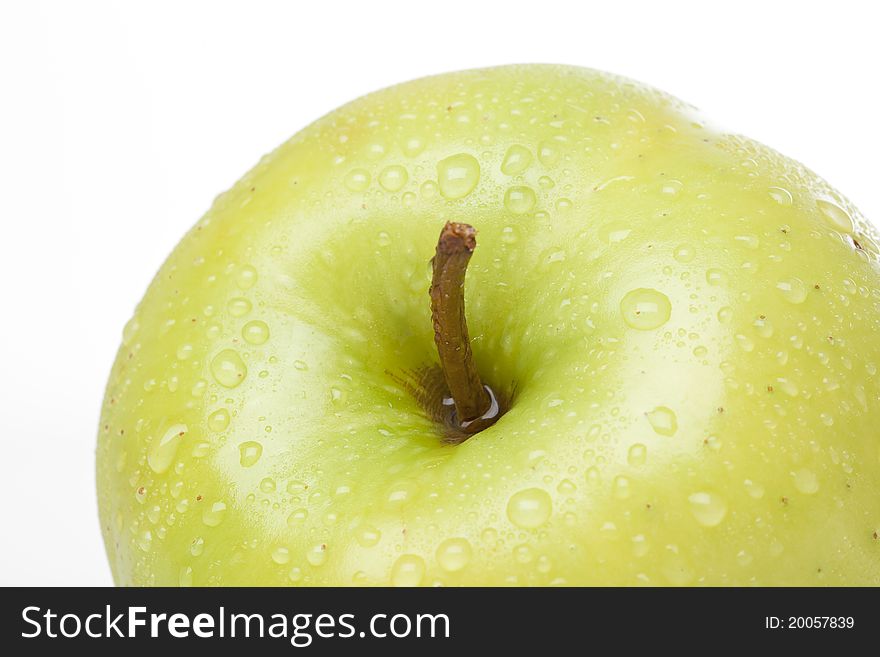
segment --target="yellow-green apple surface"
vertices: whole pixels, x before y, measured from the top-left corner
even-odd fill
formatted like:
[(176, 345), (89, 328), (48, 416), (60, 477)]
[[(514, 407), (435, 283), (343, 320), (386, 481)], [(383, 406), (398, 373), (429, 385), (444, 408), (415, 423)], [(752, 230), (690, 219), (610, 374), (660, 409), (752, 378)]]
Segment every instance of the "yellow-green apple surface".
[[(808, 169), (751, 140), (717, 129), (677, 99), (626, 79), (568, 66), (520, 66), (462, 72), (419, 80), (364, 97), (318, 120), (268, 156), (216, 201), (165, 262), (128, 325), (107, 387), (97, 451), (97, 476), (102, 528), (114, 580), (125, 585), (747, 585), (880, 585), (880, 237), (847, 199)], [(493, 425), (456, 441), (434, 413), (444, 393), (428, 292), (438, 235), (447, 221), (471, 223), (479, 232), (464, 287), (470, 343), (479, 377), (498, 395), (503, 413)]]

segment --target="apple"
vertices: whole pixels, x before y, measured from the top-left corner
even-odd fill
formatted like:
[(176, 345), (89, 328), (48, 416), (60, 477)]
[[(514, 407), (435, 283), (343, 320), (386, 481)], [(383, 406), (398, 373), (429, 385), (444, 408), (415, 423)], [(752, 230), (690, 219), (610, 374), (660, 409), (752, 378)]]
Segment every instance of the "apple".
[[(425, 78), (368, 95), (320, 119), (269, 155), (218, 199), (166, 260), (126, 328), (104, 401), (96, 456), (100, 519), (114, 580), (123, 585), (879, 585), (880, 575), (880, 237), (847, 199), (808, 169), (753, 141), (715, 128), (679, 100), (637, 83), (591, 70), (559, 66), (511, 66)], [(446, 221), (470, 225), (479, 232), (463, 257), (440, 257)], [(485, 405), (490, 390), (499, 412), (475, 431), (462, 431), (466, 395)]]

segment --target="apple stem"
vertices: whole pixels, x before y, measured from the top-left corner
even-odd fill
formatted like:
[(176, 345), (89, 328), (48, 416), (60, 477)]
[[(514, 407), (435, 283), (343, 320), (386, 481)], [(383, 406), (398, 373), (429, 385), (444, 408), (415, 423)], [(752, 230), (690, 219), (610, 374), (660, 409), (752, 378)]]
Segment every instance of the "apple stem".
[(473, 434), (493, 424), (499, 415), (499, 406), (493, 391), (482, 383), (474, 363), (465, 316), (464, 285), (466, 270), (476, 245), (476, 229), (465, 223), (447, 222), (440, 234), (432, 264), (432, 282), (429, 292), (430, 296), (435, 340), (443, 373), (455, 410), (454, 425), (464, 433)]

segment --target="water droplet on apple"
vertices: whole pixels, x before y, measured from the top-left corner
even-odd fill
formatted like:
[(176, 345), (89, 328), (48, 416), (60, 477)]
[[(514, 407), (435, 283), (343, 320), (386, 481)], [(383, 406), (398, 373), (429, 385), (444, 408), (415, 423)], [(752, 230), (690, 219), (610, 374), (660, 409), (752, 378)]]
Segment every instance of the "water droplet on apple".
[(636, 443), (629, 448), (627, 456), (627, 461), (630, 466), (637, 467), (644, 465), (647, 459), (647, 448), (644, 444)]
[(283, 546), (279, 546), (274, 549), (271, 554), (271, 558), (273, 562), (279, 565), (284, 565), (288, 563), (290, 559), (290, 554), (288, 548)]
[(514, 525), (524, 529), (534, 529), (543, 525), (550, 517), (552, 510), (552, 501), (550, 495), (544, 490), (537, 488), (527, 488), (512, 495), (507, 504), (507, 516)]
[(819, 489), (819, 482), (815, 473), (808, 469), (800, 469), (793, 473), (792, 474), (795, 486), (798, 491), (804, 494), (815, 494)]
[(674, 249), (673, 256), (675, 260), (681, 263), (688, 263), (694, 260), (697, 252), (693, 246), (686, 244), (681, 244)]
[(831, 201), (820, 198), (817, 202), (817, 206), (828, 224), (836, 230), (846, 234), (851, 234), (854, 229), (854, 223), (848, 212), (843, 208)]
[(661, 194), (670, 198), (674, 198), (678, 196), (683, 188), (683, 184), (680, 181), (672, 179), (665, 182), (661, 187)]
[(781, 293), (784, 299), (789, 302), (795, 304), (803, 303), (807, 297), (807, 286), (801, 279), (795, 277), (788, 279), (783, 279), (777, 282), (776, 287)]
[(473, 191), (480, 179), (480, 166), (476, 158), (466, 153), (460, 153), (441, 160), (437, 165), (439, 192), (447, 199), (457, 199), (465, 197)]
[(468, 540), (464, 538), (451, 538), (442, 542), (438, 547), (436, 553), (436, 558), (438, 563), (442, 569), (448, 572), (455, 572), (464, 568), (469, 562), (472, 556), (472, 547)]
[(136, 539), (136, 543), (139, 549), (144, 552), (149, 552), (152, 546), (153, 536), (152, 531), (148, 529), (142, 531), (138, 533)]
[(260, 490), (265, 493), (273, 493), (276, 489), (276, 484), (275, 480), (270, 477), (265, 477), (267, 478), (262, 479), (259, 485)]
[(793, 202), (793, 197), (790, 191), (784, 188), (773, 186), (768, 189), (769, 196), (778, 204), (785, 207), (791, 206)]
[(654, 289), (644, 288), (637, 288), (627, 293), (620, 302), (620, 307), (625, 323), (634, 329), (643, 330), (657, 329), (669, 320), (671, 313), (671, 303), (666, 295)]
[(733, 310), (730, 306), (725, 306), (720, 308), (717, 314), (718, 322), (725, 324), (730, 322), (733, 316)]
[(186, 424), (173, 424), (164, 433), (160, 439), (154, 439), (151, 444), (148, 456), (148, 463), (151, 469), (158, 474), (164, 473), (170, 466), (176, 455), (179, 446), (183, 437), (188, 430)]
[(709, 268), (706, 273), (706, 280), (709, 285), (718, 286), (726, 285), (728, 281), (728, 275), (723, 271), (716, 268)]
[(735, 337), (737, 343), (742, 350), (748, 353), (753, 351), (755, 347), (755, 344), (753, 340), (747, 336), (743, 334), (736, 334)]
[(727, 504), (725, 500), (716, 493), (704, 491), (700, 491), (692, 494), (688, 498), (691, 512), (698, 522), (705, 527), (713, 527), (719, 525), (727, 514)]
[(250, 301), (242, 297), (230, 299), (228, 306), (228, 310), (233, 317), (241, 317), (249, 313), (252, 309), (252, 305)]
[(534, 192), (530, 187), (524, 186), (515, 186), (508, 189), (504, 198), (504, 204), (507, 210), (516, 215), (524, 214), (529, 212), (534, 208), (536, 201), (536, 197)]
[(620, 221), (612, 221), (603, 225), (599, 230), (599, 236), (601, 240), (610, 245), (622, 242), (631, 234), (632, 227), (624, 222)]
[(220, 408), (212, 413), (208, 418), (207, 423), (209, 430), (216, 432), (222, 432), (228, 427), (230, 420), (229, 412), (224, 408)]
[(396, 192), (403, 188), (408, 179), (408, 172), (403, 166), (397, 165), (392, 165), (383, 169), (379, 176), (379, 183), (382, 188), (390, 192)]
[(300, 567), (295, 566), (290, 569), (288, 573), (288, 577), (292, 583), (296, 583), (300, 582), (303, 577), (302, 571)]
[(646, 555), (650, 550), (650, 544), (644, 534), (638, 534), (633, 536), (631, 540), (633, 557), (634, 556), (638, 558)]
[(245, 324), (242, 330), (242, 336), (247, 343), (254, 345), (262, 345), (269, 339), (269, 329), (267, 324), (260, 320), (254, 320)]
[(369, 186), (371, 178), (369, 171), (362, 168), (357, 168), (350, 171), (345, 177), (344, 184), (351, 192), (364, 192)]
[(303, 524), (308, 517), (308, 513), (307, 509), (303, 508), (297, 508), (289, 514), (286, 521), (288, 526), (293, 527)]
[(673, 436), (677, 431), (678, 427), (676, 414), (670, 409), (664, 406), (659, 406), (650, 411), (645, 414), (654, 431), (658, 434), (666, 436)]
[(517, 175), (525, 171), (528, 167), (532, 160), (532, 154), (528, 149), (520, 145), (512, 145), (507, 151), (503, 159), (501, 166), (502, 173), (509, 176)]
[(263, 448), (261, 443), (254, 441), (247, 441), (239, 444), (240, 458), (240, 465), (243, 467), (250, 467), (258, 462), (262, 454)]
[(325, 563), (327, 556), (327, 545), (324, 543), (320, 543), (309, 548), (306, 553), (306, 559), (308, 563), (315, 567), (319, 567)]
[(748, 494), (755, 499), (760, 499), (764, 496), (765, 490), (761, 484), (757, 483), (750, 479), (744, 480), (744, 485)]
[(534, 555), (530, 547), (526, 544), (522, 544), (514, 547), (513, 551), (514, 557), (517, 563), (524, 564), (530, 563), (534, 559)]
[(376, 528), (367, 524), (362, 524), (356, 528), (355, 533), (356, 540), (361, 547), (368, 548), (377, 545), (381, 537), (381, 532)]
[(548, 141), (544, 141), (539, 144), (538, 151), (538, 159), (544, 166), (551, 167), (557, 164), (561, 157), (561, 151), (556, 145)]
[(203, 552), (205, 543), (203, 538), (197, 537), (191, 542), (189, 550), (192, 556), (196, 557), (200, 556)]
[(251, 289), (255, 284), (258, 278), (256, 269), (250, 265), (244, 265), (238, 272), (236, 279), (237, 286), (243, 290)]
[(192, 345), (188, 344), (182, 344), (177, 348), (176, 355), (176, 359), (183, 361), (187, 360), (191, 357), (193, 353), (193, 349)]
[(385, 247), (389, 246), (392, 242), (390, 235), (385, 231), (380, 231), (377, 236), (377, 244), (381, 247)]
[(425, 575), (426, 567), (423, 559), (417, 555), (405, 554), (398, 558), (392, 566), (391, 575), (391, 585), (397, 587), (414, 587), (420, 585)]
[(240, 355), (234, 349), (225, 349), (216, 355), (212, 361), (211, 366), (212, 375), (219, 384), (227, 388), (234, 388), (240, 384), (245, 378), (247, 374), (247, 369)]
[(516, 242), (518, 238), (515, 231), (514, 227), (510, 226), (506, 226), (502, 231), (501, 239), (503, 243), (508, 244), (512, 244)]
[(773, 336), (774, 332), (774, 328), (771, 321), (765, 316), (761, 316), (755, 320), (753, 324), (758, 335), (763, 338), (769, 338)]
[(294, 368), (299, 371), (306, 371), (308, 370), (308, 366), (304, 361), (300, 360), (295, 360), (293, 363)]
[(222, 523), (226, 513), (227, 507), (223, 501), (217, 501), (203, 511), (202, 518), (203, 523), (207, 526), (212, 527), (218, 526)]
[(631, 489), (629, 479), (623, 476), (617, 476), (614, 480), (612, 490), (615, 498), (621, 500), (628, 499), (631, 493)]

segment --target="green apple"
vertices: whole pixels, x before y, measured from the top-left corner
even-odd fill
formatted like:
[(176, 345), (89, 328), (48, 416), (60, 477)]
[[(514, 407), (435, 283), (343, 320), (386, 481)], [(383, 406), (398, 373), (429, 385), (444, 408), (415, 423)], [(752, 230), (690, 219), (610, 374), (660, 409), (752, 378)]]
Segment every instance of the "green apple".
[[(709, 125), (687, 104), (632, 81), (584, 69), (554, 66), (520, 66), (468, 71), (419, 80), (366, 96), (322, 118), (273, 152), (217, 200), (164, 263), (128, 326), (107, 387), (96, 454), (101, 524), (114, 580), (124, 585), (698, 585), (880, 585), (880, 237), (847, 199), (808, 169), (759, 144)], [(497, 422), (453, 445), (429, 409), (444, 393), (418, 374), (438, 365), (428, 290), (438, 234), (446, 221), (467, 222), (480, 231), (466, 282), (467, 316), (476, 371), (505, 404)]]

